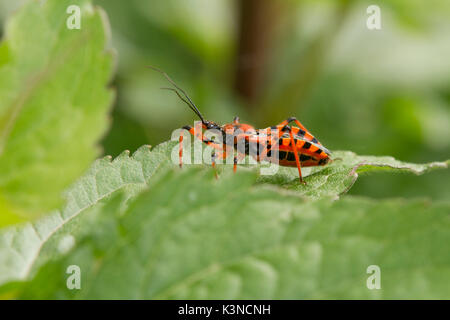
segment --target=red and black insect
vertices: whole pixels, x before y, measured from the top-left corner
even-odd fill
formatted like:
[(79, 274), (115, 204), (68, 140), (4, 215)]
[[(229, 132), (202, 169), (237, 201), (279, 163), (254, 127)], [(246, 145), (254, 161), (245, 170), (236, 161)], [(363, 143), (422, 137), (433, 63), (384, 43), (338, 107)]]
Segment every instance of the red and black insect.
[[(203, 131), (197, 133), (192, 126), (182, 127), (193, 135), (207, 145), (215, 149), (212, 155), (212, 165), (215, 166), (215, 159), (218, 157), (225, 159), (230, 151), (235, 151), (234, 162), (234, 171), (236, 171), (236, 167), (239, 160), (248, 155), (252, 156), (257, 162), (262, 161), (277, 162), (280, 166), (298, 167), (299, 179), (301, 183), (305, 183), (302, 177), (301, 167), (322, 166), (330, 162), (330, 151), (321, 144), (295, 117), (291, 117), (274, 126), (263, 129), (256, 130), (253, 126), (239, 122), (239, 118), (235, 117), (232, 123), (220, 125), (212, 121), (205, 120), (196, 106), (186, 93), (164, 72), (154, 67), (149, 67), (163, 74), (166, 78), (175, 88), (162, 88), (169, 90), (174, 91), (182, 101), (186, 103), (189, 107), (201, 119), (202, 129), (207, 130), (214, 129), (219, 131), (222, 135), (222, 139), (221, 143), (216, 142), (204, 136)], [(183, 135), (180, 135), (179, 142), (179, 146), (180, 167), (182, 166), (183, 144)], [(298, 127), (288, 125), (293, 121)]]

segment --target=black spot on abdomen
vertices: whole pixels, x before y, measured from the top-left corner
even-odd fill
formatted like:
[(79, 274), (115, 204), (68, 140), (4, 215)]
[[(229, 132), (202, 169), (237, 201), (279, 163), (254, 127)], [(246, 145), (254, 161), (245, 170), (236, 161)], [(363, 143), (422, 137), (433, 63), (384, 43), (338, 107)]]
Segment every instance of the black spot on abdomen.
[(301, 154), (300, 157), (300, 161), (302, 162), (312, 159), (312, 157), (307, 155)]
[(295, 161), (295, 154), (293, 152), (289, 152), (287, 156), (287, 161)]

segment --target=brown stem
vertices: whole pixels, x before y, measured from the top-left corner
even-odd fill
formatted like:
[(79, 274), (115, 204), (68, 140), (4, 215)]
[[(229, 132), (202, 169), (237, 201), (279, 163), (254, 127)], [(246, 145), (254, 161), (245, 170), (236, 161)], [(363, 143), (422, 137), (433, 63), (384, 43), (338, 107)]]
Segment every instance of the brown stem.
[(278, 11), (280, 3), (275, 0), (238, 0), (239, 19), (238, 40), (238, 46), (235, 64), (235, 72), (234, 87), (237, 94), (243, 98), (246, 103), (250, 106), (258, 96), (260, 92), (260, 86), (262, 82), (269, 49), (271, 46)]
[(259, 113), (264, 115), (266, 121), (277, 119), (285, 118), (289, 116), (293, 116), (292, 112), (298, 104), (302, 103), (306, 99), (322, 69), (327, 52), (327, 50), (330, 46), (335, 35), (337, 35), (350, 10), (352, 0), (341, 0), (336, 11), (334, 18), (330, 24), (321, 35), (317, 37), (298, 61), (297, 65), (290, 67), (291, 71), (291, 75), (290, 82), (273, 98), (266, 102), (262, 108), (264, 111)]

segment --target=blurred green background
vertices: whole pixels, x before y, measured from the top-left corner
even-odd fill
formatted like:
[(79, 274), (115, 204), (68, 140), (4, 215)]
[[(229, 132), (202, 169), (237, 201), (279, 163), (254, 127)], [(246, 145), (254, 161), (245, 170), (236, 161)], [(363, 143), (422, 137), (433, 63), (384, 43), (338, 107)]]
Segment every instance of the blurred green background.
[[(290, 116), (295, 116), (330, 150), (350, 150), (360, 154), (390, 155), (404, 161), (419, 162), (450, 159), (450, 0), (402, 0), (376, 1), (381, 8), (382, 30), (368, 30), (366, 9), (373, 1), (240, 0), (186, 0), (144, 1), (97, 0), (96, 4), (104, 8), (109, 18), (112, 29), (112, 44), (118, 54), (117, 73), (112, 85), (117, 89), (117, 100), (111, 116), (111, 129), (101, 142), (105, 153), (115, 156), (125, 149), (133, 151), (143, 144), (155, 145), (169, 139), (173, 130), (196, 120), (195, 115), (172, 94), (159, 88), (167, 85), (161, 75), (148, 69), (146, 65), (156, 66), (166, 71), (187, 91), (207, 118), (220, 123), (230, 122), (236, 114), (244, 121), (260, 127), (276, 124)], [(449, 199), (450, 173), (447, 169), (422, 176), (380, 174), (359, 180), (350, 193), (379, 197), (428, 197), (434, 199)], [(0, 0), (0, 22), (3, 27), (5, 20), (23, 1)]]

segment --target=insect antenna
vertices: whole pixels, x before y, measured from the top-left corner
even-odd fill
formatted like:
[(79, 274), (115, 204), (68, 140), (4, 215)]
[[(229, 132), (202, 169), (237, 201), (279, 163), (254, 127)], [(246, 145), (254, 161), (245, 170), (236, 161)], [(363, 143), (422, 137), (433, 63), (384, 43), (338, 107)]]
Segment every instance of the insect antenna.
[[(168, 74), (161, 70), (155, 67), (151, 66), (146, 66), (149, 68), (162, 74), (175, 88), (167, 88), (165, 87), (160, 89), (170, 90), (175, 92), (179, 98), (189, 106), (192, 111), (197, 114), (203, 123), (205, 123), (205, 120), (196, 106), (184, 90), (177, 85), (169, 76)], [(183, 98), (179, 91), (182, 93), (185, 98)]]
[(200, 114), (197, 113), (195, 109), (193, 109), (191, 105), (186, 99), (182, 97), (178, 91), (179, 90), (173, 89), (175, 88), (166, 87), (162, 87), (159, 89), (168, 90), (175, 92), (179, 98), (181, 100), (188, 105), (191, 110), (192, 110), (203, 120)]

